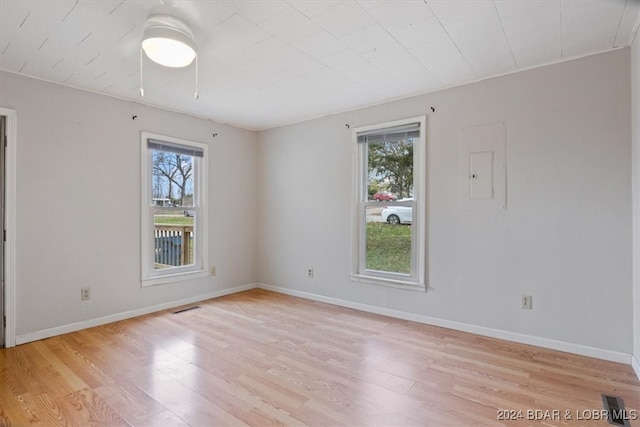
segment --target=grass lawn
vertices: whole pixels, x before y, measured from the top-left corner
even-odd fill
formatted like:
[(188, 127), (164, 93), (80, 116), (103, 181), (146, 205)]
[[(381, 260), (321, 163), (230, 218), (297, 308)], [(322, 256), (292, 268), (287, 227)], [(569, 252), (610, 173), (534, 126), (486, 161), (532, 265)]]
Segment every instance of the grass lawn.
[(154, 224), (171, 225), (193, 225), (193, 217), (188, 217), (181, 215), (156, 215), (154, 219)]
[(403, 225), (392, 225), (384, 223), (374, 222), (368, 222), (366, 226), (366, 269), (377, 270), (400, 273), (411, 273), (411, 226)]

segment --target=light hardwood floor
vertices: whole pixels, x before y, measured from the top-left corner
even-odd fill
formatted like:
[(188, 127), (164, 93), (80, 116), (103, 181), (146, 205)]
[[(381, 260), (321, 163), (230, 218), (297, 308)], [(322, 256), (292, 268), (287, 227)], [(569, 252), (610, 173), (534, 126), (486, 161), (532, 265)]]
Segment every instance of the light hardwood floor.
[[(67, 425), (72, 426), (105, 425), (167, 426), (279, 425), (408, 426), (531, 425), (609, 425), (603, 420), (587, 420), (600, 415), (602, 393), (623, 397), (628, 411), (640, 410), (640, 383), (629, 366), (573, 355), (375, 315), (259, 290), (253, 290), (197, 304), (202, 308), (173, 315), (171, 310), (64, 335), (0, 351), (0, 425), (25, 426)], [(497, 420), (504, 410), (513, 410), (505, 415), (523, 415), (520, 420)], [(544, 415), (555, 419), (539, 420)]]

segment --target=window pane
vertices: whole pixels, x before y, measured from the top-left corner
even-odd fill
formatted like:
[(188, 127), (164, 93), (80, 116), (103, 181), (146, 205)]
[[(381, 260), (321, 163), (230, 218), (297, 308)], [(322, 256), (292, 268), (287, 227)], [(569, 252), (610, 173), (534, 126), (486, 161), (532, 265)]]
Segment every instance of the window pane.
[(366, 206), (365, 239), (365, 266), (366, 270), (372, 270), (406, 274), (411, 274), (412, 246), (412, 208), (403, 206)]
[(194, 235), (195, 211), (190, 210), (179, 211), (174, 209), (168, 210), (156, 210), (154, 213), (154, 269), (157, 270), (188, 265), (194, 264), (194, 243), (195, 245)]
[(413, 137), (366, 144), (367, 156), (367, 194), (369, 200), (392, 200), (413, 198)]
[(194, 206), (194, 157), (183, 154), (165, 151), (151, 150), (152, 156), (152, 206), (179, 206), (190, 207)]

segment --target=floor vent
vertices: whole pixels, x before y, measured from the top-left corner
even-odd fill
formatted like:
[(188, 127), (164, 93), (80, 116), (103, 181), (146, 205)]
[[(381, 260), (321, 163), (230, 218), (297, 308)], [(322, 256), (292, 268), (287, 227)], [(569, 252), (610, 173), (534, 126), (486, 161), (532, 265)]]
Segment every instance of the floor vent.
[(601, 395), (604, 408), (607, 412), (607, 420), (610, 424), (618, 426), (630, 426), (629, 419), (631, 418), (625, 409), (623, 399), (619, 397), (610, 396), (603, 394)]
[(200, 306), (193, 306), (191, 307), (190, 307), (173, 312), (173, 314), (177, 314), (201, 308)]

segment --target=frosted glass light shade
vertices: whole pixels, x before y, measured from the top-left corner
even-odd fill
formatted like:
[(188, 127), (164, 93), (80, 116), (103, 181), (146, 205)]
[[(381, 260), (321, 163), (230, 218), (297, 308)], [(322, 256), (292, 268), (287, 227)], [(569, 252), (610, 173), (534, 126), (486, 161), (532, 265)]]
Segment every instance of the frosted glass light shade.
[(177, 68), (187, 66), (191, 64), (196, 55), (196, 47), (191, 30), (186, 22), (179, 18), (168, 14), (155, 14), (149, 16), (144, 30), (142, 42), (142, 48), (147, 56), (155, 62), (164, 66)]

